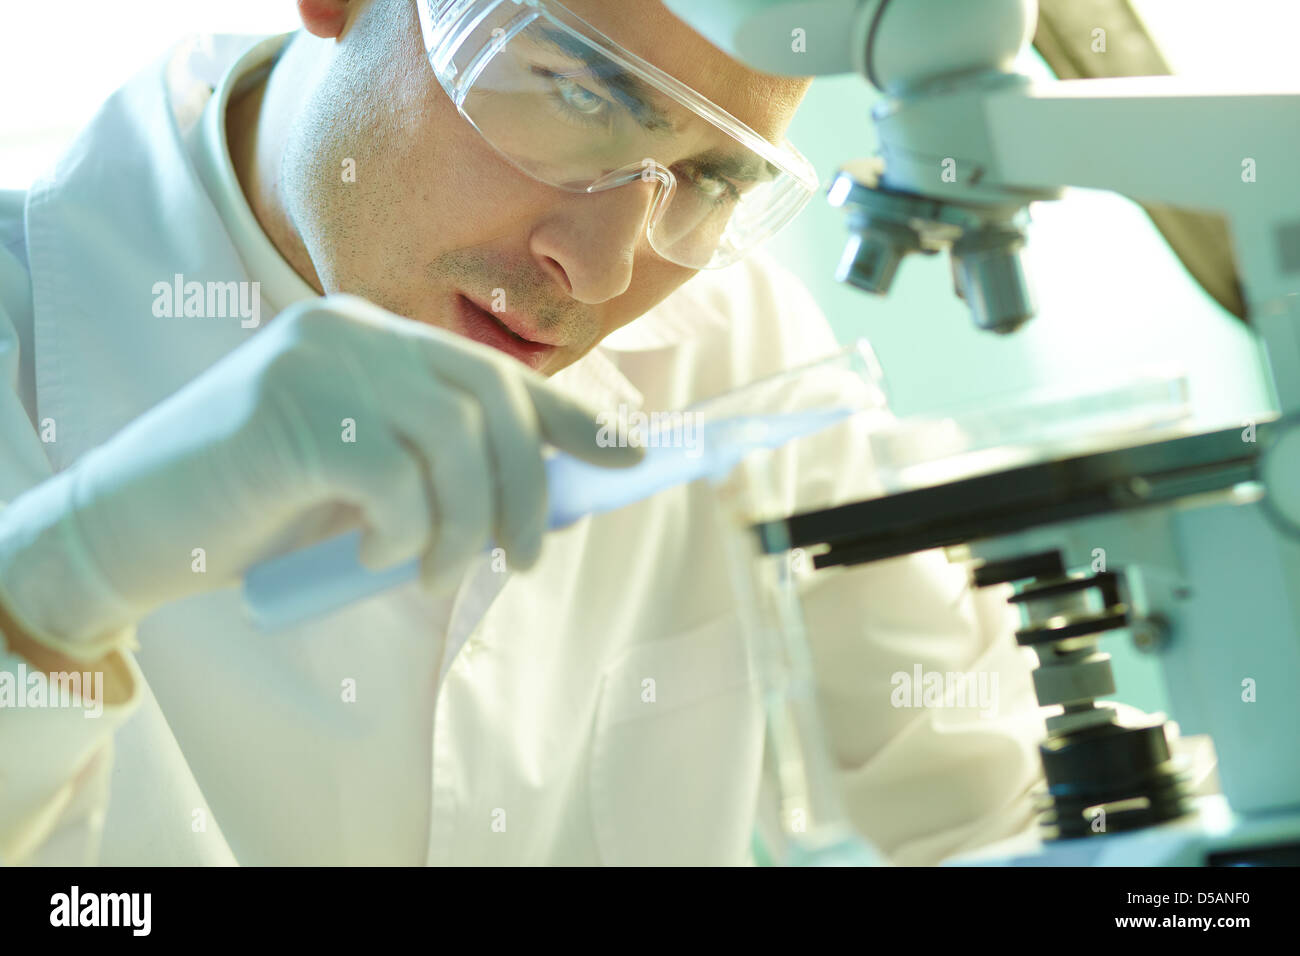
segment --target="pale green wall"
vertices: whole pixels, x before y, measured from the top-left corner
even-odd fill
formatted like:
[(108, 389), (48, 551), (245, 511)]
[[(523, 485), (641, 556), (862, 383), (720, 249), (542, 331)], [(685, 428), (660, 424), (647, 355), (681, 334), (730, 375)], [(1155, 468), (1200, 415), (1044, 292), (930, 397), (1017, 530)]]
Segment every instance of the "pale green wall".
[[(905, 259), (890, 295), (881, 299), (835, 283), (832, 274), (844, 241), (843, 214), (819, 199), (767, 247), (804, 278), (842, 341), (866, 335), (883, 361), (897, 413), (973, 406), (994, 395), (1068, 385), (1086, 389), (1118, 380), (1137, 368), (1173, 359), (1189, 372), (1193, 408), (1206, 422), (1236, 424), (1267, 405), (1252, 342), (1242, 324), (1225, 312), (1194, 283), (1140, 208), (1124, 198), (1094, 191), (1073, 191), (1058, 203), (1036, 204), (1026, 258), (1041, 306), (1038, 317), (1013, 337), (998, 337), (974, 330), (964, 304), (953, 296), (947, 255)], [(816, 80), (789, 134), (813, 161), (825, 184), (841, 161), (875, 152), (869, 112), (874, 96), (865, 82), (851, 76)], [(1122, 700), (1152, 711), (1166, 708), (1154, 662), (1132, 651), (1123, 637), (1102, 643), (1115, 659)], [(1046, 76), (1046, 67), (1034, 56), (1021, 68)]]

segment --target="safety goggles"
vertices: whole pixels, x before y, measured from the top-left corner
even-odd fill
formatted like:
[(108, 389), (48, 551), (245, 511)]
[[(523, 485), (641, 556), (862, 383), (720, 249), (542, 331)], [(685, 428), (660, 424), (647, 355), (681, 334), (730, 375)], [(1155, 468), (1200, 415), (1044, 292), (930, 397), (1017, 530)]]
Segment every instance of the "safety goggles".
[(775, 145), (689, 87), (626, 50), (565, 8), (548, 0), (417, 0), (427, 56), (440, 82), (460, 112), (502, 157), (538, 181), (572, 192), (594, 193), (635, 183), (654, 190), (646, 223), (648, 242), (659, 256), (690, 269), (717, 268), (733, 263), (793, 219), (819, 188), (811, 164), (787, 142)]

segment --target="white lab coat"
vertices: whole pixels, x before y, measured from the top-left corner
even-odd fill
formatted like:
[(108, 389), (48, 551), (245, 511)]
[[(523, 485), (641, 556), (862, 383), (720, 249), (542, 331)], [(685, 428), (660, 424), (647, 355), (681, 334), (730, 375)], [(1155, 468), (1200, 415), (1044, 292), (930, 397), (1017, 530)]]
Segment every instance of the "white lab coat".
[[(94, 851), (95, 812), (109, 802), (98, 859), (107, 864), (447, 864), (742, 863), (749, 860), (760, 790), (763, 727), (710, 489), (701, 482), (549, 535), (540, 565), (526, 574), (477, 567), (448, 608), (407, 586), (286, 634), (261, 635), (248, 625), (234, 586), (165, 607), (139, 624), (137, 702), (96, 722), (0, 712), (0, 779), (28, 779), (24, 804), (0, 784), (0, 851), (34, 861)], [(183, 45), (115, 94), (53, 172), (24, 194), (0, 194), (0, 342), (6, 386), (0, 393), (4, 501), (72, 462), (255, 333), (235, 321), (158, 319), (151, 314), (152, 284), (178, 273), (200, 281), (257, 278), (240, 258), (196, 171), (188, 137), (217, 80), (249, 41), (226, 38)], [(807, 601), (810, 634), (841, 791), (853, 821), (897, 862), (930, 862), (1031, 826), (1030, 789), (1040, 781), (1035, 745), (1042, 734), (1023, 653), (1014, 646), (1000, 593), (971, 594), (963, 570), (932, 552), (814, 577)], [(554, 380), (599, 408), (673, 409), (834, 350), (832, 331), (803, 286), (771, 260), (758, 257), (717, 274), (704, 273)], [(997, 671), (1000, 714), (890, 706), (891, 673), (925, 671)], [(861, 447), (790, 465), (792, 482), (852, 482), (871, 470)], [(35, 426), (56, 422), (57, 441), (41, 443)], [(107, 792), (108, 737), (114, 730), (113, 768)], [(264, 323), (281, 306), (263, 294)], [(645, 678), (654, 679), (655, 702), (644, 700)]]

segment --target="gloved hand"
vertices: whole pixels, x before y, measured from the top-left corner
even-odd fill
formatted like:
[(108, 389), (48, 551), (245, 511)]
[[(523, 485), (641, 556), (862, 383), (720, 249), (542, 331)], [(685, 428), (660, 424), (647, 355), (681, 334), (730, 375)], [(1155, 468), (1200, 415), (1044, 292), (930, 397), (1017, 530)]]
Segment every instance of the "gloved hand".
[[(406, 320), (355, 297), (335, 296), (291, 307), (245, 344), (66, 470), (21, 496), (0, 513), (0, 584), (18, 621), (61, 641), (93, 643), (97, 636), (135, 620), (162, 603), (231, 582), (294, 522), (316, 508), (355, 508), (363, 528), (361, 560), (376, 568), (422, 556), (422, 576), (435, 590), (450, 587), (492, 538), (515, 567), (529, 568), (539, 556), (548, 503), (542, 458), (543, 442), (594, 464), (625, 467), (641, 459), (640, 448), (597, 446), (596, 414), (559, 394), (539, 375), (504, 354), (436, 328)], [(204, 572), (195, 572), (196, 549), (203, 548)]]

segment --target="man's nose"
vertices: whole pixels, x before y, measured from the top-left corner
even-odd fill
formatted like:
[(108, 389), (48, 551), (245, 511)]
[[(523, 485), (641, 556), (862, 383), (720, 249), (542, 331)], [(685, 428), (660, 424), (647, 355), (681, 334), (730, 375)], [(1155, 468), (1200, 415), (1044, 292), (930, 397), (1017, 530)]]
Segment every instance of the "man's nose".
[(659, 193), (660, 183), (637, 181), (599, 192), (566, 196), (534, 231), (530, 239), (530, 249), (548, 273), (574, 298), (586, 304), (599, 304), (622, 295), (630, 286), (636, 251), (646, 238), (646, 223)]

